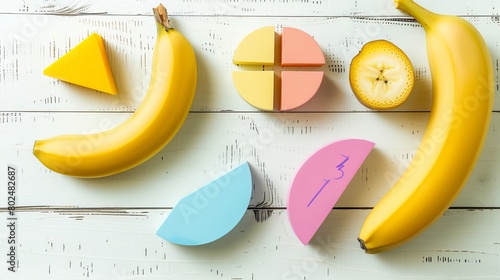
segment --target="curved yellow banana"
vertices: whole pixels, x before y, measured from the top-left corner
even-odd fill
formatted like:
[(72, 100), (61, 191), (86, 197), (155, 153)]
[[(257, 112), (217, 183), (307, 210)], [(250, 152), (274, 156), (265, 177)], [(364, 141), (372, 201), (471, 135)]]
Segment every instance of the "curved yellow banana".
[(182, 125), (188, 113), (193, 100), (197, 82), (197, 66), (194, 51), (187, 39), (180, 33), (171, 27), (164, 7), (160, 4), (154, 11), (157, 28), (157, 37), (153, 56), (151, 80), (143, 101), (130, 118), (116, 127), (100, 133), (85, 135), (64, 135), (34, 142), (33, 153), (47, 168), (62, 174), (79, 177), (100, 177), (115, 174), (129, 169), (136, 166), (150, 158), (163, 148), (174, 136)]
[(366, 253), (376, 253), (395, 248), (419, 234), (441, 216), (453, 202), (466, 182), (480, 154), (488, 129), (493, 103), (493, 68), (487, 45), (478, 31), (467, 21), (458, 17), (435, 14), (423, 8), (411, 0), (395, 0), (396, 7), (408, 13), (421, 23), (426, 33), (427, 52), (431, 71), (433, 95), (433, 103), (427, 127), (421, 143), (410, 165), (400, 179), (372, 210), (364, 222), (358, 239)]

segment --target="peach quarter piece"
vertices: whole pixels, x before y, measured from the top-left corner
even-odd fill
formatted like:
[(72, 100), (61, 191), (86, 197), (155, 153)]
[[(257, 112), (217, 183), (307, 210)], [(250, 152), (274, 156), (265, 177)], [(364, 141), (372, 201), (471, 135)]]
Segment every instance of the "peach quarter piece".
[(325, 64), (325, 59), (322, 50), (314, 38), (302, 30), (290, 27), (284, 27), (281, 35), (282, 39), (281, 46), (281, 66), (305, 66), (309, 67), (314, 66), (321, 66)]
[(318, 90), (322, 82), (324, 74), (322, 71), (282, 71), (281, 76), (281, 103), (280, 110), (291, 110), (304, 104), (312, 98)]
[(93, 33), (80, 43), (45, 69), (44, 68), (43, 74), (59, 80), (96, 90), (115, 95), (117, 91), (107, 56), (103, 40), (101, 36), (96, 33)]

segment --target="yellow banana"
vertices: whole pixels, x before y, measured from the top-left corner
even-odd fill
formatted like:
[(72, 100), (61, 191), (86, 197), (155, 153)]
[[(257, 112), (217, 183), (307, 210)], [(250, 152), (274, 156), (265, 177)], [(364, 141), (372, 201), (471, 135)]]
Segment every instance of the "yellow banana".
[(409, 166), (400, 179), (384, 197), (377, 203), (364, 222), (358, 238), (363, 249), (368, 253), (376, 253), (392, 249), (403, 244), (423, 231), (441, 216), (453, 202), (466, 182), (480, 154), (488, 129), (493, 103), (493, 67), (486, 43), (475, 27), (467, 21), (458, 17), (442, 15), (428, 11), (411, 0), (395, 0), (396, 7), (414, 17), (423, 27), (426, 33), (427, 52), (431, 71), (433, 100), (429, 121), (421, 143)]
[(194, 51), (188, 40), (179, 32), (171, 27), (164, 5), (160, 5), (153, 9), (157, 28), (157, 36), (153, 56), (151, 80), (143, 101), (129, 119), (109, 130), (94, 134), (82, 135), (63, 135), (43, 140), (38, 140), (34, 142), (33, 152), (40, 162), (53, 171), (63, 174), (78, 177), (101, 177), (115, 174), (127, 170), (140, 164), (150, 158), (162, 149), (174, 136), (182, 125), (188, 113), (193, 100), (197, 81), (197, 66)]

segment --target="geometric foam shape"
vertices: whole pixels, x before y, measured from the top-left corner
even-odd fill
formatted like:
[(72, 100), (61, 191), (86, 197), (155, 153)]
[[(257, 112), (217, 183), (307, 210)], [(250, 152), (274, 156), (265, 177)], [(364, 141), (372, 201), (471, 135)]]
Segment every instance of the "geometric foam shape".
[(289, 219), (293, 230), (299, 239), (304, 245), (308, 244), (311, 239), (330, 212), (374, 146), (373, 142), (360, 139), (348, 139), (332, 143), (322, 148), (309, 157), (306, 161), (300, 168), (294, 178), (290, 189), (287, 208)]
[(260, 109), (269, 111), (273, 110), (274, 98), (274, 88), (275, 78), (274, 71), (234, 71), (232, 77), (236, 89), (242, 98), (251, 105)]
[(190, 246), (202, 245), (217, 240), (232, 230), (239, 222), (247, 210), (252, 192), (252, 178), (250, 168), (247, 162), (243, 164), (203, 187), (180, 200), (157, 231), (157, 235), (166, 240), (176, 244)]
[(43, 74), (66, 82), (96, 90), (115, 95), (117, 91), (107, 56), (102, 37), (94, 32), (80, 43), (45, 69), (44, 68)]
[(320, 47), (313, 37), (299, 29), (288, 27), (284, 27), (281, 36), (282, 40), (281, 47), (281, 66), (321, 66), (325, 64), (325, 60), (324, 55)]
[(247, 35), (239, 44), (234, 54), (233, 59), (233, 64), (260, 65), (274, 65), (275, 59), (274, 57), (275, 53), (275, 32), (273, 26), (268, 26), (256, 30)]
[[(268, 26), (256, 30), (247, 35), (239, 44), (233, 56), (233, 63), (240, 65), (274, 65), (280, 63), (284, 67), (290, 66), (303, 67), (319, 66), (324, 65), (325, 59), (322, 50), (312, 36), (296, 28), (284, 27), (281, 37), (281, 48), (276, 48), (277, 36), (273, 26)], [(233, 72), (233, 81), (240, 96), (250, 104), (262, 110), (271, 111), (275, 109), (284, 110), (290, 110), (298, 107), (310, 100), (320, 87), (324, 72), (314, 71), (281, 71), (281, 83), (275, 86), (275, 79), (271, 70), (265, 71), (258, 71), (241, 71)], [(275, 57), (276, 52), (281, 52), (281, 60), (279, 63)]]
[(281, 99), (280, 110), (291, 110), (304, 104), (312, 98), (318, 90), (321, 84), (324, 75), (323, 71), (282, 71), (281, 76)]

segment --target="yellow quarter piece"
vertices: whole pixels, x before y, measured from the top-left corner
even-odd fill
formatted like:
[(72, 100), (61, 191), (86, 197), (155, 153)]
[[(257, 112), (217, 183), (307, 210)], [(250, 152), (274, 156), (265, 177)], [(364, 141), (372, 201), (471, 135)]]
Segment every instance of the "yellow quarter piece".
[(241, 97), (250, 104), (262, 110), (273, 110), (274, 98), (274, 82), (275, 80), (274, 71), (233, 71), (233, 81), (236, 88)]
[(256, 30), (249, 34), (241, 41), (236, 50), (233, 57), (233, 64), (259, 65), (274, 65), (275, 59), (275, 35), (274, 26), (268, 26)]
[(43, 74), (66, 82), (115, 95), (117, 91), (108, 60), (103, 40), (100, 35), (93, 33), (67, 53), (45, 69), (44, 68)]

